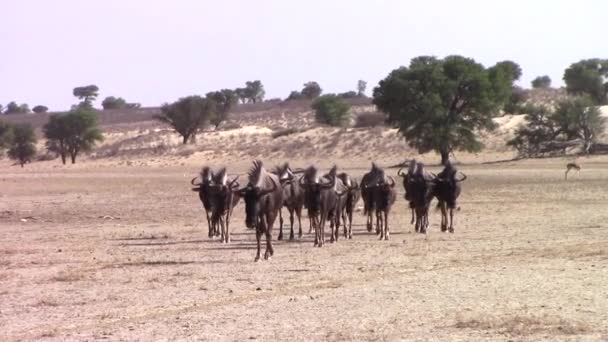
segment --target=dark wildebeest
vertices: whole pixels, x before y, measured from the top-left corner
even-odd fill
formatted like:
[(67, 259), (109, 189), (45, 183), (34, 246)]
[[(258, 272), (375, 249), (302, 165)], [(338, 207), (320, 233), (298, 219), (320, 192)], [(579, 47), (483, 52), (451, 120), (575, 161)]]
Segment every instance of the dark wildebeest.
[[(201, 171), (199, 176), (195, 177), (191, 180), (191, 184), (196, 187), (191, 190), (198, 193), (200, 201), (201, 201), (204, 208), (208, 225), (208, 236), (211, 238), (215, 236), (219, 233), (212, 224), (211, 219), (211, 190), (210, 186), (213, 182), (213, 172), (208, 166), (204, 166)], [(201, 183), (195, 183), (196, 179), (200, 176), (201, 180)]]
[(412, 200), (412, 195), (414, 190), (412, 184), (413, 186), (414, 173), (416, 172), (417, 164), (416, 160), (414, 159), (408, 162), (408, 173), (402, 173), (403, 167), (398, 170), (397, 175), (403, 178), (403, 185), (405, 192), (404, 198), (408, 203), (409, 207), (411, 210), (411, 224), (415, 224), (415, 211), (414, 204)]
[[(371, 170), (367, 173), (363, 175), (360, 186), (361, 188), (361, 197), (364, 203), (364, 213), (367, 217), (367, 229), (370, 233), (373, 229), (373, 214), (375, 211), (375, 204), (373, 200), (373, 192), (371, 186), (377, 183), (380, 179), (384, 179), (384, 170), (379, 167), (373, 162), (372, 163)], [(379, 229), (380, 228), (376, 227), (376, 233), (379, 233)]]
[(390, 235), (388, 217), (391, 209), (396, 199), (396, 193), (395, 186), (396, 184), (393, 178), (389, 176), (390, 177), (381, 177), (371, 184), (367, 184), (361, 187), (366, 189), (371, 195), (371, 199), (373, 204), (373, 209), (376, 215), (376, 230), (377, 234), (380, 234), (380, 239), (388, 240)]
[[(322, 247), (325, 242), (324, 226), (329, 219), (332, 231), (331, 238), (331, 242), (334, 242), (335, 237), (334, 228), (340, 222), (337, 218), (340, 214), (339, 205), (340, 197), (346, 193), (345, 191), (338, 193), (336, 188), (337, 182), (336, 168), (334, 167), (327, 177), (318, 178), (318, 168), (311, 166), (305, 170), (303, 177), (298, 181), (305, 191), (305, 200), (311, 224), (315, 231), (315, 240), (314, 245)], [(324, 183), (322, 179), (326, 180)]]
[[(303, 237), (301, 219), (302, 209), (304, 205), (304, 191), (298, 181), (296, 176), (295, 176), (288, 163), (282, 165), (277, 167), (273, 171), (279, 178), (283, 191), (283, 206), (286, 207), (289, 212), (290, 218), (290, 240), (294, 240), (294, 224), (295, 219), (294, 214), (297, 216), (299, 229), (299, 238)], [(282, 208), (279, 214), (280, 226), (280, 230), (278, 240), (283, 240), (283, 225)]]
[[(444, 168), (434, 179), (435, 188), (434, 193), (438, 200), (439, 201), (438, 206), (441, 210), (442, 217), (441, 226), (442, 232), (448, 231), (453, 234), (454, 228), (453, 221), (454, 211), (457, 207), (457, 199), (461, 192), (461, 182), (465, 180), (467, 177), (464, 173), (460, 172), (462, 174), (462, 178), (458, 179), (456, 177), (458, 170), (448, 161)], [(448, 225), (448, 210), (449, 212), (449, 228)]]
[[(356, 180), (352, 179), (350, 176), (343, 172), (343, 173), (338, 174), (338, 177), (348, 189), (345, 198), (345, 202), (342, 208), (342, 219), (344, 227), (344, 237), (352, 240), (352, 228), (353, 214), (357, 203), (360, 197), (360, 189), (359, 185)], [(346, 226), (348, 221), (348, 227)]]
[(238, 176), (229, 182), (227, 173), (224, 167), (212, 176), (212, 184), (210, 185), (211, 217), (211, 223), (215, 230), (219, 230), (221, 233), (221, 241), (224, 243), (230, 243), (230, 231), (229, 226), (232, 213), (239, 200), (239, 196), (233, 192), (239, 185), (237, 181)]
[(410, 208), (413, 208), (415, 215), (415, 231), (421, 233), (426, 233), (427, 228), (429, 223), (428, 218), (430, 203), (434, 195), (434, 189), (435, 183), (432, 176), (424, 171), (424, 164), (413, 161), (408, 174), (412, 171), (412, 174), (407, 176), (407, 183), (404, 183), (410, 203)]
[(261, 161), (256, 160), (248, 173), (248, 183), (246, 187), (235, 191), (244, 199), (245, 203), (246, 218), (245, 222), (247, 227), (256, 229), (257, 250), (255, 261), (260, 260), (261, 244), (261, 236), (265, 233), (266, 241), (266, 248), (264, 258), (267, 259), (273, 255), (272, 241), (272, 228), (282, 206), (283, 202), (283, 193), (279, 180), (277, 176), (266, 171)]

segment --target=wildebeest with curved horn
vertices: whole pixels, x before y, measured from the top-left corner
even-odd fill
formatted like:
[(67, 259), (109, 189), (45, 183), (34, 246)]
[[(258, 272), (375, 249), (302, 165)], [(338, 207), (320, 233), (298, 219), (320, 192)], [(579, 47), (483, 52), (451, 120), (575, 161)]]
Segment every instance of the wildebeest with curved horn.
[[(199, 175), (191, 180), (191, 184), (194, 186), (191, 190), (198, 193), (201, 202), (205, 211), (208, 227), (208, 235), (210, 238), (215, 236), (220, 233), (215, 228), (211, 221), (211, 213), (212, 197), (210, 185), (213, 183), (213, 171), (208, 166), (204, 166), (201, 171)], [(200, 183), (194, 183), (200, 177), (201, 179)]]
[(389, 240), (390, 233), (388, 219), (390, 211), (396, 199), (396, 192), (395, 188), (396, 184), (393, 178), (389, 176), (385, 177), (383, 172), (375, 181), (362, 185), (361, 191), (365, 190), (368, 194), (369, 192), (373, 206), (373, 210), (376, 216), (376, 233), (380, 235), (380, 239)]
[[(290, 240), (294, 240), (294, 224), (295, 219), (294, 215), (297, 216), (299, 229), (299, 238), (303, 237), (302, 229), (301, 218), (305, 197), (304, 191), (296, 178), (297, 178), (287, 162), (284, 164), (275, 168), (272, 173), (276, 174), (279, 178), (283, 191), (283, 206), (286, 207), (289, 212), (290, 218)], [(283, 240), (283, 223), (282, 210), (279, 212), (280, 228), (279, 234), (277, 240)]]
[[(441, 226), (442, 232), (448, 231), (453, 234), (454, 228), (453, 221), (454, 211), (457, 207), (457, 199), (461, 192), (461, 182), (467, 179), (467, 176), (461, 172), (462, 178), (458, 179), (456, 176), (459, 171), (448, 161), (445, 165), (444, 169), (436, 176), (434, 180), (435, 186), (434, 193), (438, 200), (439, 201), (438, 206), (441, 210), (442, 217)], [(449, 227), (448, 224), (448, 210), (449, 212)]]
[(247, 228), (256, 228), (257, 251), (255, 261), (260, 260), (261, 246), (261, 236), (265, 233), (266, 241), (266, 248), (264, 258), (268, 259), (273, 255), (272, 240), (272, 228), (274, 223), (283, 204), (283, 193), (279, 180), (277, 176), (266, 171), (261, 161), (256, 160), (248, 173), (248, 184), (244, 188), (235, 190), (236, 193), (244, 199), (245, 203), (246, 220), (245, 221)]
[[(370, 233), (373, 229), (373, 214), (375, 211), (375, 205), (373, 196), (372, 185), (377, 184), (379, 179), (384, 179), (384, 171), (382, 168), (378, 167), (376, 163), (372, 162), (371, 169), (368, 173), (364, 174), (361, 180), (361, 197), (364, 203), (364, 209), (363, 213), (367, 216), (367, 229)], [(379, 233), (379, 229), (380, 228), (376, 227), (376, 233)]]
[(225, 168), (222, 168), (212, 176), (212, 184), (210, 185), (211, 203), (211, 222), (214, 228), (222, 233), (220, 237), (223, 243), (230, 243), (230, 231), (229, 227), (230, 223), (230, 219), (234, 208), (237, 204), (240, 197), (232, 192), (239, 186), (237, 180), (240, 176), (236, 176), (232, 181), (228, 181), (228, 176)]
[(403, 185), (405, 192), (404, 198), (408, 203), (411, 210), (411, 224), (415, 224), (415, 211), (414, 204), (412, 200), (412, 195), (414, 190), (412, 186), (415, 172), (417, 167), (417, 163), (415, 159), (413, 159), (408, 162), (408, 168), (407, 173), (402, 173), (403, 167), (398, 170), (397, 175), (403, 178)]
[(429, 222), (428, 221), (428, 215), (430, 204), (434, 194), (434, 188), (435, 184), (433, 179), (433, 175), (427, 173), (424, 168), (424, 164), (413, 160), (408, 167), (408, 173), (404, 179), (404, 186), (406, 191), (406, 195), (410, 205), (414, 212), (415, 216), (415, 231), (421, 233), (426, 233)]

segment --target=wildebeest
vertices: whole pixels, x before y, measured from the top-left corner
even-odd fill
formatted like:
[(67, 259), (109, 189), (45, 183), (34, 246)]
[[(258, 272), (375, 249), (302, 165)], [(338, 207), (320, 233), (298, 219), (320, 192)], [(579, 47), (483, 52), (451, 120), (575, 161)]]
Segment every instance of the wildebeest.
[[(377, 183), (379, 179), (384, 179), (384, 170), (379, 167), (372, 161), (371, 169), (368, 173), (364, 174), (361, 180), (361, 197), (364, 203), (364, 213), (367, 217), (367, 229), (370, 233), (373, 229), (373, 214), (375, 211), (375, 204), (373, 200), (373, 192), (371, 186)], [(380, 228), (376, 227), (376, 233), (379, 233), (379, 229)]]
[(343, 172), (343, 173), (338, 174), (338, 177), (348, 189), (345, 198), (344, 204), (342, 208), (342, 220), (344, 227), (344, 237), (352, 240), (352, 228), (353, 214), (357, 203), (360, 197), (360, 189), (359, 185), (356, 180), (351, 178), (350, 176)]
[(305, 192), (305, 200), (308, 211), (311, 226), (315, 231), (315, 240), (314, 245), (322, 247), (325, 242), (324, 226), (328, 220), (332, 231), (331, 238), (331, 242), (335, 242), (335, 234), (334, 229), (339, 223), (339, 217), (340, 213), (339, 206), (340, 196), (344, 195), (346, 191), (336, 190), (337, 178), (335, 166), (326, 177), (320, 178), (318, 175), (318, 168), (311, 166), (304, 171), (304, 175), (299, 182)]
[(425, 233), (429, 223), (428, 218), (429, 209), (431, 201), (434, 195), (434, 184), (433, 176), (427, 173), (424, 168), (424, 164), (411, 160), (408, 169), (408, 173), (404, 178), (404, 187), (406, 191), (406, 198), (409, 202), (409, 206), (413, 211), (415, 215), (415, 231), (421, 233)]
[(398, 170), (397, 175), (403, 178), (403, 185), (405, 192), (404, 198), (408, 203), (409, 207), (411, 211), (411, 224), (415, 224), (415, 212), (414, 205), (412, 201), (412, 194), (414, 189), (412, 187), (413, 183), (412, 181), (417, 167), (417, 163), (415, 159), (408, 162), (408, 173), (402, 173), (403, 167)]
[[(208, 235), (210, 238), (215, 236), (219, 233), (212, 224), (211, 219), (211, 188), (210, 186), (213, 182), (213, 172), (208, 166), (204, 166), (201, 171), (199, 175), (191, 180), (191, 184), (196, 187), (191, 190), (198, 193), (201, 202), (205, 210), (206, 217), (208, 226)], [(196, 179), (200, 177), (202, 181), (199, 183), (195, 183)]]
[(248, 184), (244, 188), (234, 191), (245, 200), (245, 204), (246, 218), (245, 222), (247, 227), (256, 229), (257, 250), (255, 261), (260, 260), (261, 244), (261, 236), (265, 233), (266, 241), (266, 248), (264, 258), (267, 259), (273, 255), (272, 240), (272, 231), (273, 225), (283, 204), (283, 193), (279, 179), (277, 176), (266, 171), (261, 161), (256, 160), (248, 173)]
[(395, 181), (391, 176), (385, 177), (383, 170), (379, 177), (374, 180), (363, 185), (361, 190), (364, 190), (369, 194), (372, 205), (371, 204), (372, 209), (376, 216), (376, 233), (380, 235), (380, 239), (388, 240), (390, 235), (388, 219), (390, 211), (396, 199)]
[[(439, 200), (438, 206), (441, 210), (442, 217), (441, 226), (442, 232), (448, 231), (453, 234), (454, 228), (453, 221), (454, 211), (457, 207), (457, 199), (461, 192), (461, 182), (467, 179), (467, 176), (461, 172), (463, 178), (457, 179), (456, 175), (459, 171), (448, 161), (442, 171), (434, 178), (433, 183), (435, 184), (434, 193), (435, 197)], [(449, 227), (448, 224), (448, 210), (449, 212)]]
[[(288, 163), (283, 164), (283, 165), (276, 167), (273, 171), (279, 178), (283, 191), (283, 206), (287, 208), (290, 216), (290, 240), (294, 240), (294, 223), (295, 219), (294, 215), (298, 218), (299, 235), (300, 239), (303, 236), (301, 220), (302, 210), (304, 203), (304, 191), (295, 176)], [(282, 208), (279, 214), (280, 224), (280, 230), (278, 240), (283, 240), (283, 225)]]
[(211, 217), (211, 221), (212, 225), (216, 231), (220, 231), (221, 234), (220, 238), (223, 243), (230, 243), (230, 219), (234, 208), (239, 200), (239, 196), (233, 193), (234, 189), (239, 187), (237, 180), (238, 176), (229, 182), (227, 173), (224, 167), (212, 176), (212, 184), (208, 186), (210, 187)]

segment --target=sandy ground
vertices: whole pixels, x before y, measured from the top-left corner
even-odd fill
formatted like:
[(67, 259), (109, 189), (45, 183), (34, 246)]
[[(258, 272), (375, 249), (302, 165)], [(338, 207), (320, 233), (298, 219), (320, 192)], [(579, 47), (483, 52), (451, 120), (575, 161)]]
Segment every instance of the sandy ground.
[[(357, 214), (354, 239), (314, 249), (310, 233), (300, 241), (275, 242), (275, 258), (254, 264), (255, 235), (244, 227), (243, 204), (238, 205), (233, 220), (233, 242), (227, 246), (207, 238), (202, 209), (188, 182), (200, 165), (187, 164), (162, 167), (120, 166), (91, 162), (72, 167), (57, 166), (57, 161), (29, 165), (24, 170), (1, 162), (0, 166), (0, 341), (33, 340), (371, 340), (582, 340), (595, 341), (608, 339), (608, 159), (578, 159), (584, 170), (566, 183), (563, 179), (565, 160), (555, 159), (481, 166), (471, 165), (461, 167), (470, 177), (465, 183), (455, 235), (439, 232), (439, 213), (433, 212), (429, 237), (413, 233), (401, 194), (390, 217), (391, 241), (381, 241), (364, 230), (364, 218)], [(350, 173), (360, 176), (369, 163), (341, 161)], [(232, 161), (228, 170), (245, 171), (246, 161)]]

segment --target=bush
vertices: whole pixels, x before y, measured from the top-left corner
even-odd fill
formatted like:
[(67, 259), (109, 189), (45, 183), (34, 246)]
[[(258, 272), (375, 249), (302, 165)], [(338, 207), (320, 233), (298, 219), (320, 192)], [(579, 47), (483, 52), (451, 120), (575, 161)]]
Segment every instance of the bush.
[(117, 109), (127, 108), (127, 103), (124, 99), (120, 97), (108, 96), (102, 102), (102, 106), (104, 110)]
[(363, 113), (357, 116), (355, 122), (355, 127), (359, 128), (368, 127), (372, 127), (381, 126), (385, 124), (385, 120), (386, 118), (384, 114), (379, 112), (371, 112), (367, 113)]
[(44, 125), (43, 131), (47, 140), (46, 146), (48, 151), (61, 155), (62, 163), (65, 164), (68, 154), (71, 158), (72, 165), (76, 162), (77, 155), (81, 152), (89, 152), (97, 142), (104, 139), (98, 127), (96, 112), (81, 108), (62, 114), (57, 114), (51, 115), (48, 123)]
[(48, 107), (42, 105), (38, 105), (34, 107), (33, 106), (32, 111), (35, 113), (46, 113), (48, 111)]
[(8, 153), (8, 155), (11, 159), (16, 160), (20, 163), (21, 167), (23, 167), (25, 163), (31, 162), (36, 153), (35, 143), (37, 142), (33, 127), (29, 124), (18, 124), (13, 126), (12, 130), (13, 132), (13, 136)]
[(545, 75), (543, 76), (539, 76), (534, 79), (531, 83), (532, 87), (536, 89), (539, 88), (549, 88), (551, 85), (551, 79), (549, 76)]
[(312, 107), (315, 112), (315, 119), (318, 123), (327, 124), (333, 126), (340, 126), (345, 124), (349, 117), (350, 105), (341, 98), (334, 94), (327, 94), (329, 95), (324, 95), (318, 98), (313, 102)]

